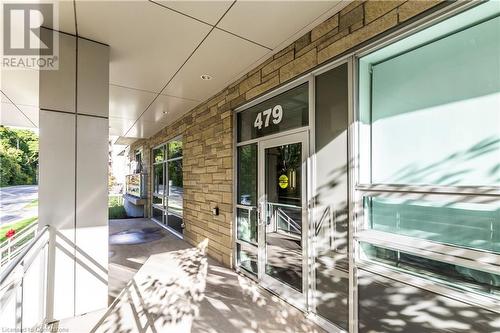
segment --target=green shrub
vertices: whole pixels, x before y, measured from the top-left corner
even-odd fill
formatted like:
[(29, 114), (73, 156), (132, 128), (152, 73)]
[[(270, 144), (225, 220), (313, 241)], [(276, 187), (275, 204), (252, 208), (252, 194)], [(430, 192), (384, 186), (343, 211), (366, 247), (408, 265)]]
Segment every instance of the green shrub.
[(123, 219), (128, 218), (123, 203), (123, 198), (120, 196), (109, 196), (108, 203), (109, 211), (108, 215), (110, 220), (111, 219)]

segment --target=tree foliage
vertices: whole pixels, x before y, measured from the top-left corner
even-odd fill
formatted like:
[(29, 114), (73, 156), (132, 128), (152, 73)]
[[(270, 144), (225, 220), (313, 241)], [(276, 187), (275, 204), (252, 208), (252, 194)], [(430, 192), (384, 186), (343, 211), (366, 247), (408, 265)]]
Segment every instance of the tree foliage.
[(39, 145), (38, 136), (34, 131), (27, 130), (8, 128), (4, 126), (0, 126), (0, 164), (1, 168), (0, 177), (0, 186), (36, 184), (37, 180), (37, 171), (39, 151)]

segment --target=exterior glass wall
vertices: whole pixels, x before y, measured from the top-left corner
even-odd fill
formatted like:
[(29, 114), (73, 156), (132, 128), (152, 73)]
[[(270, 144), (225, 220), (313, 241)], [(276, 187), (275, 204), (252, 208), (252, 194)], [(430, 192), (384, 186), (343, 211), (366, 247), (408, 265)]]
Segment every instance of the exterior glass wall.
[[(417, 278), (416, 283), (427, 285), (446, 294), (457, 290), (456, 299), (488, 309), (498, 308), (500, 300), (500, 197), (498, 191), (500, 180), (500, 9), (496, 2), (487, 2), (376, 51), (359, 59), (359, 183), (356, 189), (357, 235), (359, 254), (357, 259), (360, 272), (364, 270), (382, 272), (401, 281)], [(368, 331), (369, 326), (362, 326), (364, 321), (375, 325), (384, 318), (372, 317), (363, 309), (361, 294), (358, 309), (365, 317), (360, 320), (360, 331)], [(387, 299), (388, 304), (377, 304), (378, 307), (395, 307), (394, 301)], [(398, 328), (387, 328), (386, 332), (396, 332)], [(470, 332), (456, 328), (453, 332)]]
[[(340, 61), (327, 70), (321, 69), (271, 94), (268, 99), (253, 103), (236, 114), (236, 132), (235, 261), (237, 268), (263, 282), (269, 253), (262, 231), (267, 232), (273, 220), (259, 209), (261, 200), (272, 200), (272, 191), (260, 189), (280, 183), (272, 181), (278, 174), (266, 178), (267, 152), (266, 140), (284, 138), (294, 132), (306, 131), (313, 154), (308, 155), (307, 183), (309, 188), (306, 244), (296, 241), (308, 249), (309, 270), (300, 276), (306, 280), (307, 307), (326, 328), (364, 332), (374, 330), (384, 332), (491, 332), (500, 301), (500, 11), (496, 2), (485, 2), (380, 48), (374, 45), (374, 51)], [(432, 307), (420, 309), (422, 316), (417, 319), (408, 315), (419, 301), (428, 305), (430, 301), (445, 312), (437, 317)], [(292, 280), (276, 279), (290, 286)], [(293, 110), (286, 115), (284, 105)], [(314, 94), (312, 106), (308, 94)], [(303, 84), (306, 78), (313, 84)]]
[(166, 225), (179, 234), (183, 234), (183, 179), (182, 156), (182, 139), (175, 139), (153, 149), (153, 194), (152, 215), (155, 220)]

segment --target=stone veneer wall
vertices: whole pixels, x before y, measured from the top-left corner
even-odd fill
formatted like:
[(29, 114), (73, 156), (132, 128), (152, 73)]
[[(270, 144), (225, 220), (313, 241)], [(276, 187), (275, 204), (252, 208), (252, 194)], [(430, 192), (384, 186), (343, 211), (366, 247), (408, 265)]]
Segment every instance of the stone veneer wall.
[[(143, 146), (143, 158), (147, 173), (151, 175), (151, 148), (177, 136), (182, 134), (184, 149), (183, 171), (184, 181), (184, 239), (194, 245), (208, 237), (209, 241), (209, 255), (228, 266), (232, 266), (232, 239), (233, 135), (232, 110), (248, 101), (333, 59), (349, 51), (374, 37), (411, 19), (431, 9), (435, 9), (437, 4), (444, 5), (446, 1), (426, 0), (392, 1), (368, 0), (366, 1), (355, 1), (310, 31), (223, 90), (150, 138), (137, 141), (130, 148), (131, 155), (139, 147)], [(149, 208), (151, 195), (151, 177), (148, 177), (148, 204)], [(216, 206), (220, 208), (220, 216), (213, 216), (210, 209)]]

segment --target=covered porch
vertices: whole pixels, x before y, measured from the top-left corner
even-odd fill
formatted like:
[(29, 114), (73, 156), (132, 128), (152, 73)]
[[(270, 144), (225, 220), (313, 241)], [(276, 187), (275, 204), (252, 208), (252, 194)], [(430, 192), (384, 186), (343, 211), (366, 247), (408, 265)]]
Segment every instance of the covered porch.
[(195, 247), (175, 236), (170, 232), (150, 219), (109, 220), (110, 245), (109, 250), (109, 293), (112, 303), (109, 309), (86, 314), (56, 323), (53, 328), (67, 329), (71, 332), (210, 332), (324, 332), (324, 330), (307, 319), (305, 314), (257, 285), (251, 280), (224, 266), (206, 255), (207, 240)]

